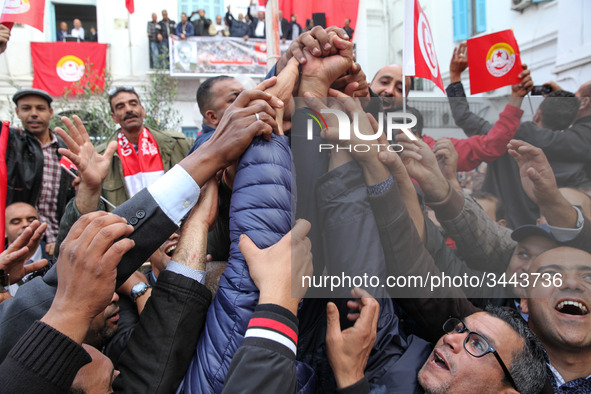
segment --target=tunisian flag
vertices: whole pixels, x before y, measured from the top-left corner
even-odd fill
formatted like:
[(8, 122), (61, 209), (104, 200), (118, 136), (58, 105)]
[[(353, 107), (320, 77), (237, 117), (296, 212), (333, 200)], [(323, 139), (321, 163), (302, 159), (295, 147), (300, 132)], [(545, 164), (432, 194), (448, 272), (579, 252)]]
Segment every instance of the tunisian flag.
[(43, 28), (45, 4), (45, 0), (6, 0), (3, 7), (0, 19), (0, 23), (7, 22), (19, 23), (29, 25), (43, 32)]
[(90, 87), (92, 91), (102, 91), (104, 87), (104, 77), (106, 62), (106, 56), (107, 44), (66, 42), (57, 42), (53, 43), (31, 43), (31, 51), (34, 75), (32, 87), (44, 90), (51, 95), (62, 95), (69, 90), (69, 94), (75, 94), (83, 87)]
[(522, 70), (519, 48), (512, 30), (506, 30), (499, 32), (467, 40), (467, 47), (470, 87), (471, 94), (475, 94), (493, 90), (504, 86), (516, 84), (521, 81), (518, 77)]
[(0, 136), (0, 231), (2, 235), (0, 238), (0, 251), (4, 251), (4, 246), (5, 238), (4, 240), (5, 228), (5, 213), (7, 193), (7, 176), (6, 157), (9, 129), (9, 121), (3, 121)]
[(404, 29), (405, 36), (403, 52), (403, 73), (407, 76), (414, 76), (431, 80), (445, 93), (443, 82), (438, 62), (430, 26), (426, 16), (422, 9), (418, 0), (405, 0), (405, 6)]
[(134, 13), (134, 0), (125, 0), (126, 4), (126, 7), (129, 13), (132, 14)]

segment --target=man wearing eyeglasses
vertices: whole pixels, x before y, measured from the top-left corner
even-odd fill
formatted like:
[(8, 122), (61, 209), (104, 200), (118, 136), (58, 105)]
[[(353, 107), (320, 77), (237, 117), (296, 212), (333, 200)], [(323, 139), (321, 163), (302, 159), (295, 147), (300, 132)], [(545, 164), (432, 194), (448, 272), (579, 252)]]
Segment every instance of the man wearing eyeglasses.
[[(493, 307), (484, 312), (475, 313), (462, 320), (455, 318), (448, 319), (443, 326), (445, 334), (439, 340), (418, 375), (419, 384), (428, 393), (510, 392), (533, 393), (538, 392), (545, 376), (542, 351), (535, 338), (522, 319), (514, 311)], [(527, 387), (516, 385), (510, 370), (519, 377), (520, 382), (528, 381)], [(532, 379), (538, 379), (532, 383)]]

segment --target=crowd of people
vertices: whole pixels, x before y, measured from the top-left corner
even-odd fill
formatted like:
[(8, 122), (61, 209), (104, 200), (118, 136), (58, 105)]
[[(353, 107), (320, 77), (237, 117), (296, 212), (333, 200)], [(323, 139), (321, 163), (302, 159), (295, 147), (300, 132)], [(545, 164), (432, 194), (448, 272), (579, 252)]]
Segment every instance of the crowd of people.
[(59, 42), (71, 40), (82, 41), (97, 42), (98, 40), (97, 32), (94, 26), (91, 26), (87, 34), (79, 18), (73, 19), (73, 27), (69, 32), (68, 25), (66, 21), (61, 21), (59, 29), (56, 34), (56, 41)]
[[(475, 393), (591, 393), (591, 203), (588, 192), (591, 133), (591, 81), (581, 84), (575, 94), (562, 90), (555, 82), (531, 121), (521, 121), (523, 99), (533, 87), (532, 73), (525, 66), (507, 104), (493, 124), (471, 112), (460, 78), (467, 65), (464, 44), (453, 50), (447, 92), (455, 123), (469, 135), (466, 139), (430, 138), (417, 125), (386, 139), (382, 113), (399, 112), (410, 91), (400, 65), (386, 65), (370, 80), (355, 60), (349, 34), (339, 27), (315, 27), (295, 38), (264, 81), (251, 90), (244, 90), (237, 79), (223, 75), (206, 79), (195, 93), (204, 128), (194, 142), (177, 132), (147, 128), (142, 100), (133, 85), (116, 87), (108, 92), (112, 120), (121, 127), (109, 140), (95, 148), (80, 117), (62, 117), (64, 128), (49, 129), (53, 97), (39, 89), (21, 89), (12, 96), (22, 128), (10, 128), (6, 160), (8, 179), (6, 218), (7, 249), (0, 254), (0, 277), (6, 287), (0, 288), (0, 391), (14, 393), (121, 392)], [(343, 284), (325, 292), (303, 279), (369, 275), (378, 279), (416, 277), (491, 278), (500, 285), (392, 286)], [(470, 194), (460, 186), (456, 173), (474, 168), (489, 162), (483, 188)], [(168, 34), (191, 25), (186, 17), (177, 27), (163, 14)], [(77, 167), (76, 179), (59, 167), (65, 157)], [(9, 35), (0, 29), (0, 48), (5, 48)], [(308, 121), (311, 114), (323, 114), (322, 122)], [(328, 153), (317, 147), (329, 143), (336, 147)], [(418, 119), (421, 111), (408, 110)]]
[[(151, 18), (147, 25), (147, 32), (150, 45), (150, 67), (157, 68), (166, 64), (169, 54), (169, 46), (168, 37), (172, 35), (184, 40), (188, 37), (205, 37), (217, 36), (242, 38), (247, 41), (249, 38), (266, 39), (265, 12), (258, 10), (258, 3), (254, 2), (247, 9), (246, 15), (239, 13), (236, 19), (231, 12), (231, 6), (227, 6), (227, 11), (225, 15), (215, 15), (215, 22), (206, 17), (206, 12), (203, 8), (193, 12), (189, 15), (181, 13), (181, 21), (177, 23), (169, 18), (166, 10), (162, 10), (162, 20), (158, 21), (157, 13), (152, 13)], [(311, 30), (314, 26), (313, 19), (307, 19), (304, 28), (298, 23), (298, 18), (297, 14), (292, 14), (289, 21), (283, 17), (283, 11), (279, 10), (278, 16), (279, 20), (279, 37), (284, 43), (288, 40), (295, 40), (303, 33)], [(351, 21), (348, 17), (343, 28), (351, 40), (354, 31), (349, 25)]]

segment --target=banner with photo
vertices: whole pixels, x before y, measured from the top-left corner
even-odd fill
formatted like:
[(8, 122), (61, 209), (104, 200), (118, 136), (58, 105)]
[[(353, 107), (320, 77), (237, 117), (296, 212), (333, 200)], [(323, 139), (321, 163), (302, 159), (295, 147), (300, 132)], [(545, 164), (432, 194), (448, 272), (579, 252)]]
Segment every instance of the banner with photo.
[[(170, 37), (170, 70), (171, 76), (182, 76), (209, 77), (222, 74), (231, 75), (239, 74), (252, 77), (264, 77), (267, 73), (267, 48), (265, 40), (250, 39), (246, 42), (243, 38), (223, 37), (190, 37), (184, 40), (174, 37)], [(281, 53), (287, 52), (291, 40), (281, 44)]]

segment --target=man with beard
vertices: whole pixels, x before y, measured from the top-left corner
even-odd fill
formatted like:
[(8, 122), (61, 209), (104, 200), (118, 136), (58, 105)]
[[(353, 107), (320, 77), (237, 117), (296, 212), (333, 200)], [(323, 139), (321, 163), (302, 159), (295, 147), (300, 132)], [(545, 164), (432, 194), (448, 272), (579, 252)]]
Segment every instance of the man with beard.
[(61, 156), (57, 149), (66, 147), (65, 142), (50, 129), (50, 123), (53, 116), (52, 98), (47, 92), (37, 89), (23, 89), (16, 92), (12, 98), (16, 106), (15, 111), (22, 124), (23, 129), (10, 129), (6, 159), (8, 183), (6, 194), (6, 201), (7, 205), (17, 202), (23, 202), (32, 205), (37, 211), (42, 222), (47, 223), (47, 229), (45, 235), (46, 246), (45, 250), (49, 256), (53, 255), (56, 240), (58, 233), (60, 220), (65, 211), (66, 204), (74, 195), (71, 176), (60, 169), (59, 163)]
[[(451, 139), (458, 154), (458, 160), (457, 171), (469, 171), (474, 169), (482, 162), (490, 163), (505, 153), (508, 142), (513, 138), (518, 127), (520, 119), (523, 113), (520, 109), (523, 98), (534, 85), (529, 72), (524, 64), (524, 70), (519, 76), (522, 82), (512, 86), (511, 96), (505, 109), (499, 116), (498, 120), (488, 134), (475, 136), (463, 139)], [(403, 92), (402, 75), (402, 66), (395, 64), (384, 67), (377, 72), (370, 85), (371, 90), (381, 97), (385, 112), (402, 112), (403, 100), (407, 98), (410, 90), (410, 77), (406, 76), (405, 87), (405, 92)], [(438, 150), (442, 148), (437, 141), (429, 136), (420, 137), (438, 154)], [(413, 113), (415, 109), (408, 109), (407, 112)]]
[[(184, 158), (192, 145), (192, 141), (179, 132), (161, 131), (144, 126), (145, 110), (135, 89), (130, 86), (120, 86), (108, 91), (113, 121), (122, 127), (106, 141), (97, 147), (97, 152), (112, 160), (100, 164), (109, 166), (109, 173), (103, 183), (100, 179), (86, 179), (81, 182), (76, 197), (68, 203), (60, 228), (57, 247), (65, 237), (70, 228), (81, 215), (100, 209), (112, 211), (113, 207), (104, 205), (100, 199), (101, 195), (113, 205), (118, 206), (158, 179), (167, 171)], [(79, 170), (83, 171), (86, 166), (98, 165), (94, 163), (77, 163)], [(146, 213), (138, 209), (136, 220), (142, 219)]]

